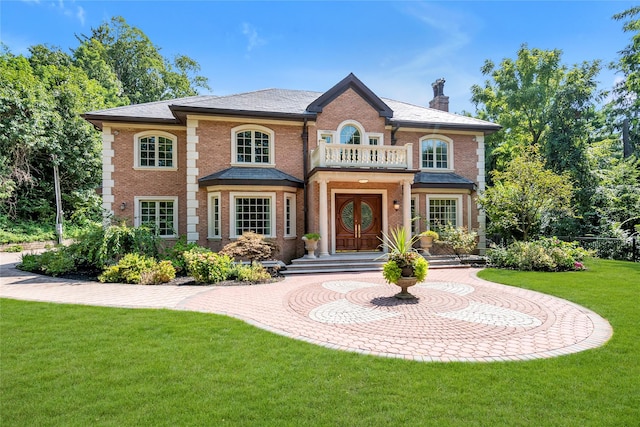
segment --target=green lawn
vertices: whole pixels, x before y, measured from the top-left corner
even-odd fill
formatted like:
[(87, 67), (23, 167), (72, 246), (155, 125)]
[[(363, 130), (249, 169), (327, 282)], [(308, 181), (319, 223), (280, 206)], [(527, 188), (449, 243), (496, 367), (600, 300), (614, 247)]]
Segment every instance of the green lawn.
[(330, 350), (261, 331), (240, 321), (218, 315), (162, 310), (138, 310), (77, 306), (2, 300), (0, 307), (0, 426), (168, 425), (357, 426), (455, 425), (460, 426), (640, 426), (640, 264), (595, 260), (588, 263), (589, 271), (566, 273), (524, 273), (486, 270), (481, 273), (483, 278), (524, 287), (563, 297), (592, 309), (610, 321), (615, 331), (612, 340), (602, 348), (552, 359), (523, 362), (480, 363), (424, 363), (374, 357)]

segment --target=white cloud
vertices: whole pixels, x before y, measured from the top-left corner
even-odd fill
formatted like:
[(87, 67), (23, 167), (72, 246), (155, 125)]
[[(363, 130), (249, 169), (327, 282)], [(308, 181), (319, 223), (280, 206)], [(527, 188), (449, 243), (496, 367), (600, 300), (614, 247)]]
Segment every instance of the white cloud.
[(266, 40), (262, 39), (259, 35), (255, 27), (248, 23), (244, 22), (242, 25), (242, 31), (243, 35), (247, 38), (247, 51), (249, 52), (258, 47), (262, 46), (266, 44)]
[(77, 9), (76, 16), (80, 22), (83, 27), (85, 24), (85, 9), (80, 6), (78, 6)]

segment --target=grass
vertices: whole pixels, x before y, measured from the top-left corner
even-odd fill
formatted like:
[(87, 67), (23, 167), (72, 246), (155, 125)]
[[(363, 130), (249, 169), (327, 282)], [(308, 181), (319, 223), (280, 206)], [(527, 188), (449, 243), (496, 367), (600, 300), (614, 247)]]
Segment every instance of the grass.
[(594, 260), (589, 271), (570, 273), (526, 273), (486, 270), (481, 277), (557, 295), (588, 307), (611, 321), (615, 336), (602, 348), (556, 358), (523, 362), (483, 363), (425, 363), (373, 357), (331, 350), (278, 336), (230, 318), (209, 314), (163, 310), (138, 310), (51, 304), (5, 300), (0, 302), (0, 424), (4, 426), (89, 425), (121, 426), (130, 425), (337, 426), (408, 425), (467, 426), (637, 426), (640, 422), (640, 309), (640, 264)]

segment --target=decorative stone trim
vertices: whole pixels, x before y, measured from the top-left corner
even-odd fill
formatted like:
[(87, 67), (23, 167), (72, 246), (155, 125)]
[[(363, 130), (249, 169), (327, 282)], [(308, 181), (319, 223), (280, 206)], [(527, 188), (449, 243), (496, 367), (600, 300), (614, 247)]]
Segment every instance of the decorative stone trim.
[(199, 187), (198, 188), (197, 178), (199, 174), (199, 169), (196, 164), (199, 157), (197, 145), (199, 142), (199, 137), (197, 134), (198, 120), (187, 119), (186, 162), (186, 192), (187, 214), (187, 242), (197, 242), (199, 239), (199, 233), (197, 229), (199, 222), (198, 210), (199, 208), (199, 202), (197, 198)]

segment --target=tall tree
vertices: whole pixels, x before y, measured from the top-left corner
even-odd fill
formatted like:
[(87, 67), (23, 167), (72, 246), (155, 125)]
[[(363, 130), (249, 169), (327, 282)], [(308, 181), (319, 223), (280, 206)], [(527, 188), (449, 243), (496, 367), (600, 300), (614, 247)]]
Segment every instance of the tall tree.
[(589, 112), (594, 110), (594, 103), (597, 99), (596, 84), (595, 80), (600, 68), (600, 61), (586, 62), (569, 68), (561, 63), (562, 51), (556, 50), (529, 49), (525, 43), (518, 51), (516, 60), (505, 58), (497, 68), (492, 61), (487, 60), (481, 70), (484, 75), (489, 77), (482, 86), (476, 85), (472, 86), (472, 100), (475, 104), (479, 117), (500, 123), (503, 129), (487, 138), (489, 154), (487, 173), (494, 169), (502, 169), (515, 156), (528, 146), (538, 146), (547, 159), (552, 159), (561, 141), (567, 142), (571, 145), (578, 145), (575, 139), (588, 139), (588, 131), (582, 127), (580, 132), (576, 131), (575, 124), (588, 117)]
[(623, 21), (623, 31), (631, 34), (631, 42), (619, 52), (620, 56), (617, 62), (611, 64), (611, 68), (615, 69), (624, 77), (614, 88), (615, 98), (612, 103), (612, 112), (620, 130), (625, 118), (629, 120), (630, 126), (629, 132), (631, 141), (636, 153), (640, 153), (640, 5), (613, 16), (614, 20)]
[(546, 169), (535, 148), (530, 147), (521, 154), (510, 161), (504, 171), (493, 171), (494, 186), (490, 187), (479, 197), (479, 201), (486, 213), (490, 221), (490, 232), (498, 233), (505, 237), (526, 240), (554, 222), (572, 213), (571, 203), (572, 187), (568, 174), (558, 174)]
[(97, 53), (110, 68), (122, 85), (123, 94), (133, 104), (148, 102), (177, 97), (194, 95), (198, 94), (198, 88), (209, 89), (206, 78), (197, 74), (200, 70), (199, 63), (185, 55), (177, 55), (172, 62), (160, 55), (160, 48), (153, 44), (143, 31), (138, 28), (129, 26), (123, 17), (118, 16), (111, 19), (110, 23), (104, 23), (97, 28), (93, 29), (91, 35), (78, 37), (82, 45), (74, 51), (74, 56), (79, 57), (89, 55), (78, 50), (93, 50), (93, 57)]

